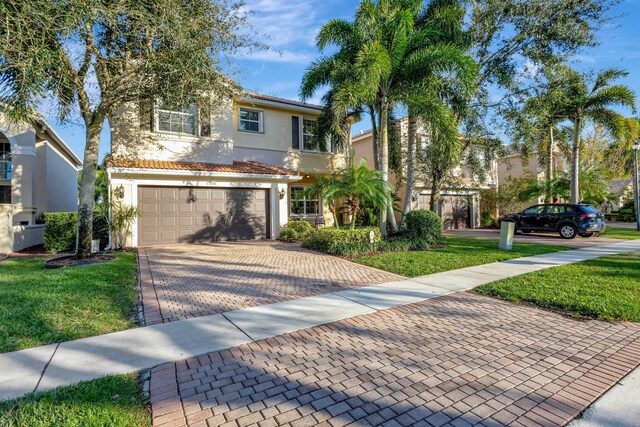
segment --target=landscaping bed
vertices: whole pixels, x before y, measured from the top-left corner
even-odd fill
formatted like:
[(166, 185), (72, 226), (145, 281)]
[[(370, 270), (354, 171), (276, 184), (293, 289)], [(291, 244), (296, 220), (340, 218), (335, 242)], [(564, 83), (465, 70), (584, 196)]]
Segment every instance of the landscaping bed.
[(118, 253), (113, 261), (103, 264), (89, 265), (78, 268), (44, 269), (45, 258), (24, 257), (16, 258), (11, 257), (3, 262), (0, 271), (0, 352), (14, 351), (46, 344), (104, 334), (131, 328), (136, 324), (130, 319), (136, 308), (136, 270), (134, 253)]
[(640, 253), (628, 253), (600, 258), (569, 265), (551, 268), (483, 285), (473, 290), (477, 292), (513, 302), (525, 302), (544, 308), (556, 310), (577, 317), (587, 317), (603, 320), (640, 322)]
[(514, 243), (512, 251), (503, 251), (498, 248), (499, 240), (453, 236), (446, 236), (440, 240), (440, 244), (424, 251), (413, 251), (391, 252), (357, 258), (353, 261), (372, 267), (409, 277), (414, 277), (478, 265), (512, 259), (527, 256), (543, 254), (569, 249), (568, 247), (552, 245), (544, 245), (529, 243)]
[(40, 393), (31, 394), (12, 401), (0, 402), (0, 426), (30, 427), (45, 426), (133, 426), (140, 427), (151, 426), (151, 420), (148, 402), (143, 397), (137, 375), (118, 375), (99, 379)]

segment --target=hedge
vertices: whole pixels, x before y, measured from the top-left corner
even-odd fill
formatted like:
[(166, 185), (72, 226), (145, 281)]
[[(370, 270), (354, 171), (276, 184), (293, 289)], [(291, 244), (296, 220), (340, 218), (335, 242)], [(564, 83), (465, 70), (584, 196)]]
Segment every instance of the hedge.
[[(370, 227), (365, 228), (347, 229), (328, 228), (320, 229), (305, 238), (302, 245), (305, 248), (334, 255), (345, 256), (353, 256), (369, 252), (376, 250), (381, 241), (381, 236), (378, 228)], [(374, 231), (374, 241), (372, 246), (370, 240), (370, 232)]]
[(77, 227), (78, 217), (76, 212), (58, 212), (54, 213), (44, 213), (45, 226), (44, 241), (45, 251), (54, 253), (71, 250), (75, 248), (76, 242)]

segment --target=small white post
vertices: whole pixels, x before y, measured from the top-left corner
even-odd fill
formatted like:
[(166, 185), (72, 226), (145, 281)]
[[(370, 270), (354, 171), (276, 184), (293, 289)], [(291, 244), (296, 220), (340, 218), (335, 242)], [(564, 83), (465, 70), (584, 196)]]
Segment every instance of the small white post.
[(501, 224), (499, 247), (502, 250), (511, 250), (513, 245), (513, 240), (515, 229), (515, 222), (503, 221), (502, 220)]

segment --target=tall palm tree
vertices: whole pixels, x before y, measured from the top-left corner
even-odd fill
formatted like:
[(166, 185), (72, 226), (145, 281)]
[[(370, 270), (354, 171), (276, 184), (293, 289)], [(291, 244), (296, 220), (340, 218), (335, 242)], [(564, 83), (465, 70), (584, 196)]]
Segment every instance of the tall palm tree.
[(562, 115), (571, 121), (573, 125), (571, 167), (571, 203), (578, 203), (580, 198), (580, 162), (579, 158), (582, 132), (585, 122), (591, 122), (600, 126), (617, 139), (621, 136), (626, 120), (624, 116), (612, 109), (612, 107), (627, 107), (635, 114), (635, 93), (628, 86), (619, 84), (612, 84), (617, 80), (628, 75), (625, 71), (613, 68), (602, 70), (593, 78), (588, 74), (581, 73), (568, 67), (562, 67), (561, 71), (564, 84), (565, 99), (566, 103), (561, 110)]
[[(389, 162), (389, 118), (391, 110), (402, 101), (402, 96), (407, 92), (407, 81), (419, 88), (420, 82), (433, 81), (435, 76), (453, 70), (461, 64), (473, 65), (471, 59), (458, 47), (449, 43), (433, 43), (440, 35), (431, 28), (415, 28), (422, 6), (422, 0), (361, 0), (353, 22), (335, 19), (324, 25), (318, 36), (318, 46), (321, 51), (329, 45), (338, 46), (338, 52), (313, 63), (303, 78), (301, 94), (304, 99), (322, 85), (329, 84), (334, 91), (331, 107), (335, 117), (344, 117), (349, 110), (361, 106), (372, 106), (377, 120), (377, 137), (379, 141), (379, 162), (383, 180), (388, 182)], [(393, 230), (397, 230), (392, 206), (380, 214), (382, 235), (386, 235), (387, 218)]]

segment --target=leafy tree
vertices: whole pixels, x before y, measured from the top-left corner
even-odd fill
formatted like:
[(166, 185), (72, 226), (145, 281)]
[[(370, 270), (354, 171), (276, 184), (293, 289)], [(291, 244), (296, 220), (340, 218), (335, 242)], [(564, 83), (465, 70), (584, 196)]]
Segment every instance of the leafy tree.
[(224, 55), (245, 48), (255, 47), (244, 30), (246, 25), (241, 2), (160, 0), (148, 1), (88, 0), (83, 1), (47, 0), (7, 0), (0, 3), (0, 37), (3, 41), (0, 50), (0, 94), (6, 104), (6, 112), (17, 118), (25, 118), (45, 96), (57, 105), (59, 121), (66, 122), (77, 112), (85, 126), (86, 140), (79, 196), (79, 221), (77, 257), (90, 256), (96, 172), (99, 156), (100, 134), (104, 124), (119, 108), (128, 103), (146, 104), (161, 96), (164, 102), (177, 105), (207, 105), (211, 94), (228, 94), (236, 90), (236, 86), (222, 75)]
[[(495, 148), (492, 128), (504, 123), (501, 119), (509, 120), (508, 113), (518, 104), (526, 101), (528, 92), (539, 83), (529, 78), (539, 66), (554, 66), (563, 62), (582, 48), (596, 45), (596, 33), (603, 25), (611, 20), (609, 13), (618, 0), (556, 0), (551, 3), (547, 0), (473, 0), (468, 3), (467, 29), (471, 38), (471, 55), (478, 65), (479, 71), (478, 83), (480, 88), (469, 103), (470, 107), (462, 118), (463, 130), (468, 137), (466, 142), (482, 151), (486, 160), (500, 152)], [(471, 154), (465, 159), (474, 159)], [(468, 146), (463, 145), (463, 153)]]

